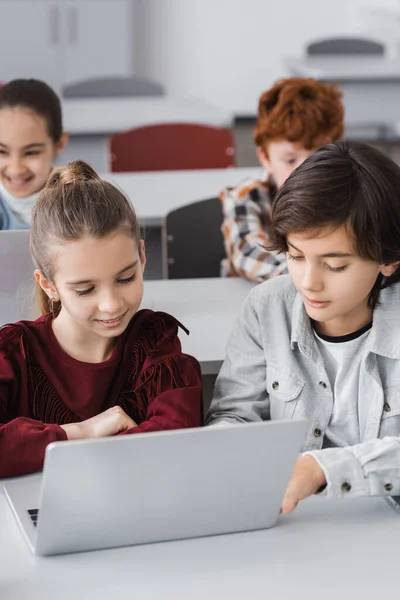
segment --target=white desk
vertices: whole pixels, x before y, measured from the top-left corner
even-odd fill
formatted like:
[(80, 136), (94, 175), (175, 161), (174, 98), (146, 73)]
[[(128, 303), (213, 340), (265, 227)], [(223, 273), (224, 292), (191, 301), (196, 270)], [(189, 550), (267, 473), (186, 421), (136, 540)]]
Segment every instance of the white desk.
[[(239, 278), (214, 278), (209, 279), (163, 280), (145, 281), (145, 292), (142, 307), (169, 313), (179, 320), (190, 332), (189, 337), (181, 330), (180, 337), (184, 352), (196, 357), (201, 365), (202, 373), (206, 375), (217, 375), (225, 356), (225, 348), (235, 321), (241, 306), (254, 284)], [(33, 306), (33, 301), (29, 301), (29, 292), (30, 284), (24, 281), (24, 286), (6, 290), (0, 296), (0, 325), (17, 320), (35, 318), (36, 312)], [(29, 276), (29, 267), (25, 267), (27, 281)], [(22, 272), (21, 268), (16, 272)]]
[(286, 60), (286, 65), (292, 75), (303, 77), (311, 77), (324, 82), (336, 82), (340, 84), (340, 88), (343, 93), (343, 100), (345, 107), (345, 123), (350, 126), (392, 127), (395, 122), (400, 120), (400, 61), (381, 57), (368, 57), (355, 58), (343, 57), (339, 58), (323, 57), (291, 58)]
[(203, 375), (217, 374), (225, 357), (225, 348), (241, 306), (254, 284), (239, 278), (211, 278), (209, 279), (197, 279), (146, 281), (144, 298), (142, 304), (142, 308), (149, 308), (169, 313), (181, 322), (190, 332), (189, 337), (181, 330), (180, 337), (184, 352), (194, 356), (200, 363)]
[(86, 160), (98, 171), (105, 171), (109, 169), (108, 143), (108, 137), (115, 133), (142, 126), (168, 122), (178, 123), (187, 122), (196, 123), (224, 128), (231, 128), (234, 121), (234, 115), (229, 111), (217, 107), (204, 100), (194, 97), (178, 98), (180, 97), (160, 97), (69, 99), (62, 99), (62, 105), (64, 128), (69, 133), (71, 137), (67, 148), (59, 158), (58, 163), (63, 164), (78, 159)]
[(137, 213), (141, 225), (149, 227), (160, 227), (164, 216), (172, 210), (195, 201), (217, 196), (225, 186), (234, 186), (242, 182), (247, 178), (259, 178), (263, 176), (262, 168), (236, 168), (201, 170), (148, 172), (144, 173), (107, 173), (103, 176), (123, 190), (129, 197)]
[(380, 498), (328, 502), (321, 498), (314, 497), (301, 503), (293, 515), (279, 518), (278, 527), (261, 531), (124, 548), (45, 558), (36, 558), (30, 554), (5, 498), (0, 480), (0, 600), (101, 600), (135, 598), (143, 600), (201, 600), (208, 599), (225, 600), (308, 600), (314, 596), (329, 600), (372, 600), (397, 597), (399, 586), (398, 561), (398, 532), (400, 528), (400, 517)]
[(400, 78), (400, 60), (369, 56), (352, 58), (346, 56), (340, 57), (318, 57), (314, 56), (301, 59), (290, 58), (286, 62), (287, 66), (301, 76), (308, 76), (313, 77), (319, 80), (330, 81), (365, 81), (369, 82), (374, 81), (393, 81), (398, 82)]

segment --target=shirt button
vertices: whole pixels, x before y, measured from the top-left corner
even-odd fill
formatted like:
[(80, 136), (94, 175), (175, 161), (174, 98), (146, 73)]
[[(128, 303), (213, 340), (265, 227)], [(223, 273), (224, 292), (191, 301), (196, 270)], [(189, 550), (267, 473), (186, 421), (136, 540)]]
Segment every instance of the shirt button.
[(320, 437), (322, 433), (321, 429), (319, 428), (315, 428), (313, 433), (314, 435), (314, 437)]
[(384, 489), (388, 492), (392, 491), (393, 487), (394, 486), (390, 483), (386, 483), (384, 486)]
[(327, 388), (327, 384), (323, 381), (321, 381), (320, 380), (319, 385), (325, 389)]
[(279, 383), (278, 381), (274, 381), (272, 384), (273, 391), (274, 390), (278, 390), (279, 388)]
[(344, 482), (341, 487), (341, 491), (344, 493), (349, 492), (351, 489), (351, 484), (347, 482)]
[(385, 412), (389, 412), (391, 411), (391, 407), (386, 401), (383, 406), (384, 413)]

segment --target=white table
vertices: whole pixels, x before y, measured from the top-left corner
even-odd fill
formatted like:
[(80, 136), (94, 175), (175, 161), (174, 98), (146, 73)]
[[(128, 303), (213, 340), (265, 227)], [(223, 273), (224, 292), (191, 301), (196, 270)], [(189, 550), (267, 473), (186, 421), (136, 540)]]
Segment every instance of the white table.
[[(180, 329), (180, 338), (185, 352), (196, 357), (200, 363), (203, 375), (214, 375), (218, 373), (225, 356), (225, 348), (235, 321), (241, 306), (254, 284), (239, 278), (212, 278), (208, 279), (160, 280), (146, 281), (144, 286), (145, 292), (141, 307), (170, 313), (190, 331), (189, 337)], [(27, 282), (22, 288), (10, 289), (0, 296), (0, 325), (24, 318), (35, 318), (37, 313), (29, 299), (29, 286)]]
[(308, 600), (314, 596), (329, 600), (372, 600), (397, 597), (399, 586), (398, 563), (398, 532), (400, 528), (400, 517), (380, 498), (328, 502), (321, 498), (313, 497), (301, 503), (293, 515), (281, 517), (276, 528), (261, 531), (44, 558), (38, 558), (31, 555), (8, 505), (0, 483), (0, 600), (101, 600), (135, 598), (143, 600), (202, 600), (206, 599), (228, 600)]
[(210, 375), (217, 374), (225, 357), (225, 348), (241, 306), (254, 284), (248, 281), (238, 278), (211, 278), (209, 279), (197, 279), (146, 281), (144, 298), (142, 304), (142, 308), (149, 308), (169, 313), (181, 322), (190, 332), (189, 337), (181, 330), (180, 337), (184, 352), (196, 357), (200, 364), (203, 375)]
[(396, 121), (400, 121), (400, 61), (383, 57), (375, 57), (368, 56), (356, 58), (342, 57), (322, 57), (292, 58), (286, 60), (286, 65), (293, 76), (311, 77), (324, 82), (336, 82), (340, 84), (340, 88), (343, 93), (343, 100), (345, 107), (345, 123), (350, 126), (392, 127)]
[(286, 63), (289, 68), (302, 76), (308, 76), (313, 77), (319, 80), (330, 81), (365, 81), (369, 82), (374, 81), (398, 81), (400, 77), (400, 60), (396, 59), (389, 59), (384, 57), (364, 56), (353, 57), (347, 56), (336, 57), (332, 56), (315, 56), (304, 58), (293, 58), (287, 59)]
[(172, 210), (195, 201), (217, 196), (225, 186), (235, 186), (249, 178), (259, 178), (263, 176), (262, 168), (233, 168), (202, 170), (147, 172), (143, 173), (107, 173), (102, 176), (123, 190), (129, 197), (136, 210), (141, 226), (154, 227), (160, 227), (164, 216)]
[(234, 121), (234, 115), (229, 111), (217, 107), (204, 100), (194, 97), (187, 97), (183, 98), (166, 96), (167, 97), (155, 97), (72, 99), (62, 99), (62, 105), (64, 128), (71, 135), (68, 147), (59, 158), (58, 163), (63, 164), (73, 160), (80, 159), (88, 161), (96, 170), (103, 171), (109, 170), (108, 137), (115, 133), (142, 126), (168, 122), (176, 123), (189, 122), (224, 128), (231, 128)]

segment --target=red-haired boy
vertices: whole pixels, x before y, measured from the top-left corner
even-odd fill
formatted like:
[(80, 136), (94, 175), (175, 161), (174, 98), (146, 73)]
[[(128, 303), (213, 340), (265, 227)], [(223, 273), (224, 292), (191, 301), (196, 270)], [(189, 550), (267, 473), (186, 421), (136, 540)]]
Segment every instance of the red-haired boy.
[(335, 86), (318, 82), (314, 79), (294, 78), (287, 78), (276, 83), (273, 87), (260, 96), (257, 122), (254, 134), (258, 159), (268, 175), (264, 179), (247, 182), (235, 188), (226, 188), (220, 195), (223, 207), (224, 220), (222, 228), (227, 256), (222, 265), (222, 276), (241, 276), (254, 281), (259, 282), (286, 272), (286, 255), (268, 251), (271, 208), (276, 192), (293, 171), (297, 167), (320, 147), (337, 140), (342, 136), (344, 110), (341, 100), (341, 94)]

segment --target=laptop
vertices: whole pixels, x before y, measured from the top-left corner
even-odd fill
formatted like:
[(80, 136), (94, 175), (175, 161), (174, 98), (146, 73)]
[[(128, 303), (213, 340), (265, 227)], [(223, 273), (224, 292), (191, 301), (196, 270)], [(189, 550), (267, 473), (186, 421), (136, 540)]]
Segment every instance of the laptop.
[(55, 442), (47, 445), (43, 473), (22, 477), (4, 482), (5, 492), (13, 512), (32, 552), (42, 556), (261, 529), (275, 525), (279, 515), (281, 503), (308, 426), (307, 421), (273, 421), (217, 427), (208, 427), (86, 440)]
[(35, 319), (38, 315), (34, 305), (34, 292), (35, 288), (34, 271), (34, 265), (30, 253), (29, 243), (30, 235), (30, 230), (0, 231), (0, 279), (1, 283), (0, 292), (0, 326), (24, 319)]

